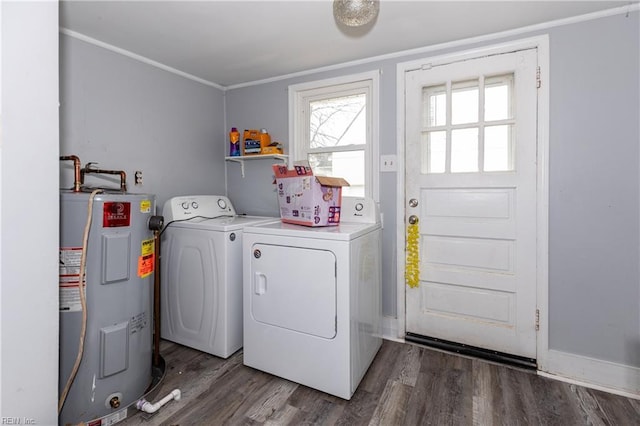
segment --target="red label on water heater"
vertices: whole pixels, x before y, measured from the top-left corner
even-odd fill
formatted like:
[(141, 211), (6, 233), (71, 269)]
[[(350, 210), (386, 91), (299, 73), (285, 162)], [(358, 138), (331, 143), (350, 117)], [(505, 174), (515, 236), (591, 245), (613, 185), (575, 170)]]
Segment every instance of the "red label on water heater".
[(117, 227), (130, 226), (130, 202), (105, 202), (103, 208), (103, 227)]

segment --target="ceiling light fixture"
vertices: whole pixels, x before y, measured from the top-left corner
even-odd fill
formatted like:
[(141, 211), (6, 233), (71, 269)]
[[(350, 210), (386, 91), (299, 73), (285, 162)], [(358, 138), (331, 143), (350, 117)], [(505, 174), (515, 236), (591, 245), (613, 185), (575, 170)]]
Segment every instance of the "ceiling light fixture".
[(347, 26), (354, 27), (365, 25), (375, 19), (379, 11), (379, 0), (334, 0), (333, 5), (333, 10), (334, 16), (338, 21)]

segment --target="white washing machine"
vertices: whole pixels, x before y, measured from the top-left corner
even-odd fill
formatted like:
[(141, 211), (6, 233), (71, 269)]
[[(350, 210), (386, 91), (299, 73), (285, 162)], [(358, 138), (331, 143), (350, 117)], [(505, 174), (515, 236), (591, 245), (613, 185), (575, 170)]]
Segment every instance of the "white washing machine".
[(244, 266), (244, 364), (249, 366), (345, 399), (350, 399), (375, 356), (381, 344), (381, 226), (376, 203), (369, 199), (343, 197), (341, 209), (341, 222), (339, 226), (314, 228), (275, 222), (245, 228), (243, 246)]
[(229, 199), (223, 196), (183, 196), (172, 198), (165, 203), (163, 211), (166, 226), (162, 234), (161, 259), (161, 337), (168, 340), (224, 358), (228, 357), (242, 347), (242, 249), (243, 227), (276, 220), (278, 218), (237, 215)]

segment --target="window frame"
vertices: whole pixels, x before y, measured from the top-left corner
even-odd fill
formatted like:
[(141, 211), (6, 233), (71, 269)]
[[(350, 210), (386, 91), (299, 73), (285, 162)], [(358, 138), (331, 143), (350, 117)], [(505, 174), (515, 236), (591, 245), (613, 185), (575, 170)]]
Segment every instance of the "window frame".
[(365, 196), (379, 202), (379, 166), (377, 160), (379, 156), (379, 69), (374, 71), (290, 85), (288, 89), (289, 101), (289, 143), (290, 167), (293, 162), (307, 159), (307, 153), (357, 151), (362, 150), (359, 145), (322, 150), (309, 148), (309, 102), (334, 95), (337, 97), (359, 91), (365, 90), (367, 95), (367, 112), (366, 117), (367, 139), (364, 145), (365, 171)]

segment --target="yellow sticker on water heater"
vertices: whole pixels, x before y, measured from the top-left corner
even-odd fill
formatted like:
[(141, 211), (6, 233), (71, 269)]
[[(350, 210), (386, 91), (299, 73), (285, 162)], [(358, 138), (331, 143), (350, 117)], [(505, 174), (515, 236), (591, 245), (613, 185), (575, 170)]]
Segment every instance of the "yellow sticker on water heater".
[(148, 240), (144, 240), (142, 241), (141, 250), (141, 256), (146, 256), (150, 255), (154, 253), (154, 239), (150, 239)]
[(149, 200), (142, 200), (140, 203), (140, 212), (143, 213), (150, 213), (151, 211), (151, 201)]

